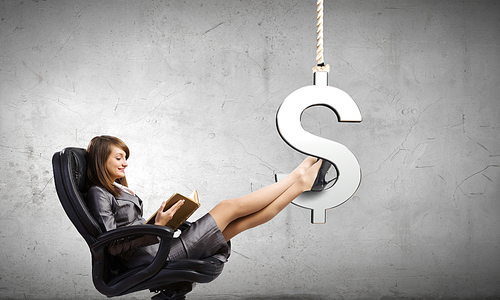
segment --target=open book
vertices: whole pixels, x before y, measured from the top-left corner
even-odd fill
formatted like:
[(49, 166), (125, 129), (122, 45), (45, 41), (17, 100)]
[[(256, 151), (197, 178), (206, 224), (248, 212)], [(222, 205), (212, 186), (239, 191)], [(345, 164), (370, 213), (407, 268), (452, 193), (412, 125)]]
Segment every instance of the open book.
[[(166, 202), (164, 209), (164, 211), (168, 210), (172, 206), (180, 200), (185, 200), (185, 202), (174, 215), (172, 219), (165, 225), (175, 230), (181, 225), (198, 209), (200, 205), (197, 191), (195, 189), (189, 197), (184, 196), (178, 193), (174, 193)], [(155, 224), (155, 218), (157, 213), (155, 212), (146, 222), (145, 224)]]

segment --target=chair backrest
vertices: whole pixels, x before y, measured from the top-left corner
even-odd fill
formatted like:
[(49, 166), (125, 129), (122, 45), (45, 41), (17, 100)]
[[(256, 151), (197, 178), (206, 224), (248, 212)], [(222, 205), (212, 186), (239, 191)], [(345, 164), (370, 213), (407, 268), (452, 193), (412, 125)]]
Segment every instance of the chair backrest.
[(89, 245), (93, 244), (96, 240), (96, 237), (102, 233), (102, 231), (88, 209), (84, 197), (87, 166), (85, 156), (87, 150), (80, 148), (66, 148), (61, 151), (54, 154), (52, 159), (55, 185), (58, 196), (63, 207), (66, 213), (74, 225)]

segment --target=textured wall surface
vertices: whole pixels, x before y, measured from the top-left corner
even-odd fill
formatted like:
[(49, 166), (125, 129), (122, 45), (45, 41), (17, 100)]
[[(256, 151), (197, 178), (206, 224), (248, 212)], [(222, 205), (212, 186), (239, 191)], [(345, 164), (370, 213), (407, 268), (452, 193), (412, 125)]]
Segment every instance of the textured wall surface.
[[(53, 153), (69, 146), (85, 147), (93, 136), (107, 134), (119, 136), (132, 148), (127, 175), (129, 184), (145, 201), (146, 216), (158, 208), (163, 193), (199, 191), (202, 204), (194, 219), (209, 211), (220, 200), (243, 195), (273, 182), (274, 174), (290, 172), (304, 157), (285, 144), (276, 131), (275, 114), (282, 101), (294, 90), (310, 84), (315, 60), (315, 1), (58, 1), (0, 1), (0, 299), (105, 299), (92, 285), (89, 250), (64, 213), (55, 193), (51, 162)], [(189, 299), (354, 299), (431, 298), (458, 299), (500, 297), (500, 74), (500, 1), (349, 1), (325, 2), (325, 62), (331, 65), (330, 84), (349, 93), (361, 109), (364, 120), (359, 124), (339, 124), (331, 110), (313, 107), (302, 115), (306, 130), (346, 145), (358, 158), (364, 177), (354, 198), (328, 212), (326, 225), (310, 225), (310, 211), (291, 205), (269, 223), (233, 238), (233, 252), (222, 275), (212, 283), (197, 285)], [(140, 292), (121, 299), (148, 299), (149, 292)]]

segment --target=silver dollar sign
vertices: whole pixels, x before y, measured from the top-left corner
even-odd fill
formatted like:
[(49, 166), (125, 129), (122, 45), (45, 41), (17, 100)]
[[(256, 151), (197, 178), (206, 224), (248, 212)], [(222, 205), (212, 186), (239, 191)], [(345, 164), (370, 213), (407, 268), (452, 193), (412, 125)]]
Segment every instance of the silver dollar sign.
[[(292, 202), (298, 206), (312, 210), (312, 223), (318, 224), (326, 223), (326, 209), (333, 208), (347, 201), (358, 189), (361, 179), (361, 172), (359, 164), (355, 156), (348, 148), (341, 144), (312, 134), (304, 130), (301, 123), (301, 114), (309, 107), (320, 105), (325, 106), (333, 110), (337, 115), (339, 122), (361, 122), (362, 118), (359, 108), (351, 97), (340, 89), (328, 86), (328, 72), (314, 72), (314, 85), (303, 87), (290, 94), (279, 107), (276, 118), (278, 131), (284, 141), (294, 149), (305, 154), (328, 160), (335, 166), (338, 174), (337, 180), (332, 187), (321, 192), (305, 192)], [(285, 175), (278, 175), (279, 178)]]

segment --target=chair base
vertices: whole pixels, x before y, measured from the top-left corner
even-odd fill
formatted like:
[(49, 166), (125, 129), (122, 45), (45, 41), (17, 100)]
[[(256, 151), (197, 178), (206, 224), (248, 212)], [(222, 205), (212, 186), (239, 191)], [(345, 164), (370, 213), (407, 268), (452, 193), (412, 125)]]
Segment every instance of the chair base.
[(184, 300), (186, 294), (192, 291), (194, 283), (188, 282), (180, 282), (178, 283), (172, 284), (164, 287), (160, 290), (150, 290), (153, 292), (160, 292), (151, 298), (153, 300)]

